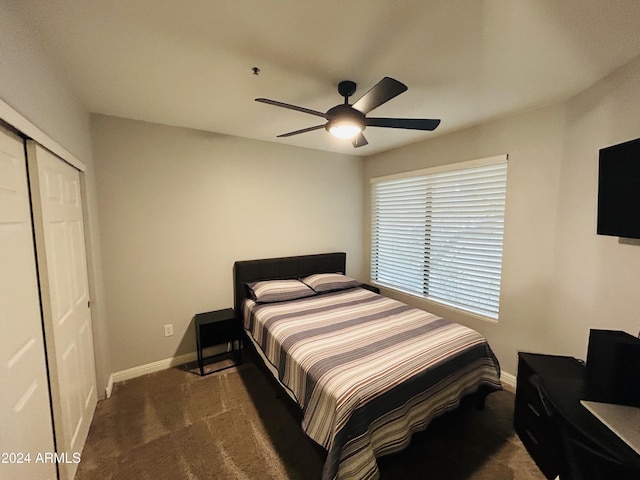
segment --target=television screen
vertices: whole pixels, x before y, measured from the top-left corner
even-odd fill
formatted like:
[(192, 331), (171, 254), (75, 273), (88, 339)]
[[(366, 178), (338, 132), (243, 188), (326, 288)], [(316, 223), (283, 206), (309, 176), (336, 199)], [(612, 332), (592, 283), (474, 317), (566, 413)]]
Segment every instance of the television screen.
[(601, 149), (599, 155), (598, 205), (597, 218), (597, 234), (607, 235), (630, 238), (640, 238), (640, 138), (631, 141)]

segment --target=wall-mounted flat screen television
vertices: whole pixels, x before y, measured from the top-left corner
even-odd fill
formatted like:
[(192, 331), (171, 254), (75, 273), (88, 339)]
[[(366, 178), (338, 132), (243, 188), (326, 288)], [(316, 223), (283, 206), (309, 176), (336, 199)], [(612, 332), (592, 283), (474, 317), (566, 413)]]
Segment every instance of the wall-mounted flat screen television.
[(606, 235), (640, 239), (640, 138), (634, 140), (601, 149), (599, 153), (598, 201), (597, 220), (597, 234)]

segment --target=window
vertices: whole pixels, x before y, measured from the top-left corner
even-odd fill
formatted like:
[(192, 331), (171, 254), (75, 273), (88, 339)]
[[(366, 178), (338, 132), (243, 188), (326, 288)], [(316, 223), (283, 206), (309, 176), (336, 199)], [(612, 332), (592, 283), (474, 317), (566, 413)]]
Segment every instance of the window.
[(372, 180), (371, 197), (371, 279), (375, 283), (494, 319), (498, 318), (502, 255), (507, 167), (507, 155)]

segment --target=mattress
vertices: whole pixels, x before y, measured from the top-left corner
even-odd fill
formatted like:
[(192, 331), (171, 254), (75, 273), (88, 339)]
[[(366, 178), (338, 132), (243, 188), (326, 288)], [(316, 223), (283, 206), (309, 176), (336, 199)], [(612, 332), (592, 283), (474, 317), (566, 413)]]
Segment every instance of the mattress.
[(247, 299), (243, 306), (245, 329), (277, 373), (278, 380), (292, 393), (303, 413), (302, 427), (308, 436), (328, 451), (322, 480), (374, 479), (379, 477), (376, 457), (400, 450), (408, 444), (412, 434), (427, 427), (432, 419), (458, 406), (461, 398), (485, 386), (491, 389), (501, 389), (499, 365), (485, 338), (474, 330), (361, 288), (350, 289), (291, 301), (262, 304)]

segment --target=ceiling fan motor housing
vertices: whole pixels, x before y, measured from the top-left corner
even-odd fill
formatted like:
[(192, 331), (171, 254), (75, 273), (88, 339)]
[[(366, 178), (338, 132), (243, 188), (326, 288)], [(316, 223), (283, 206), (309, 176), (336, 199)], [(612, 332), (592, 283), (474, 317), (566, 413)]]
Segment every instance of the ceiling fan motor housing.
[(344, 124), (357, 125), (361, 127), (361, 131), (365, 129), (365, 115), (348, 104), (342, 104), (331, 108), (326, 113), (326, 117), (328, 121), (324, 128), (329, 132), (331, 128), (340, 124)]

